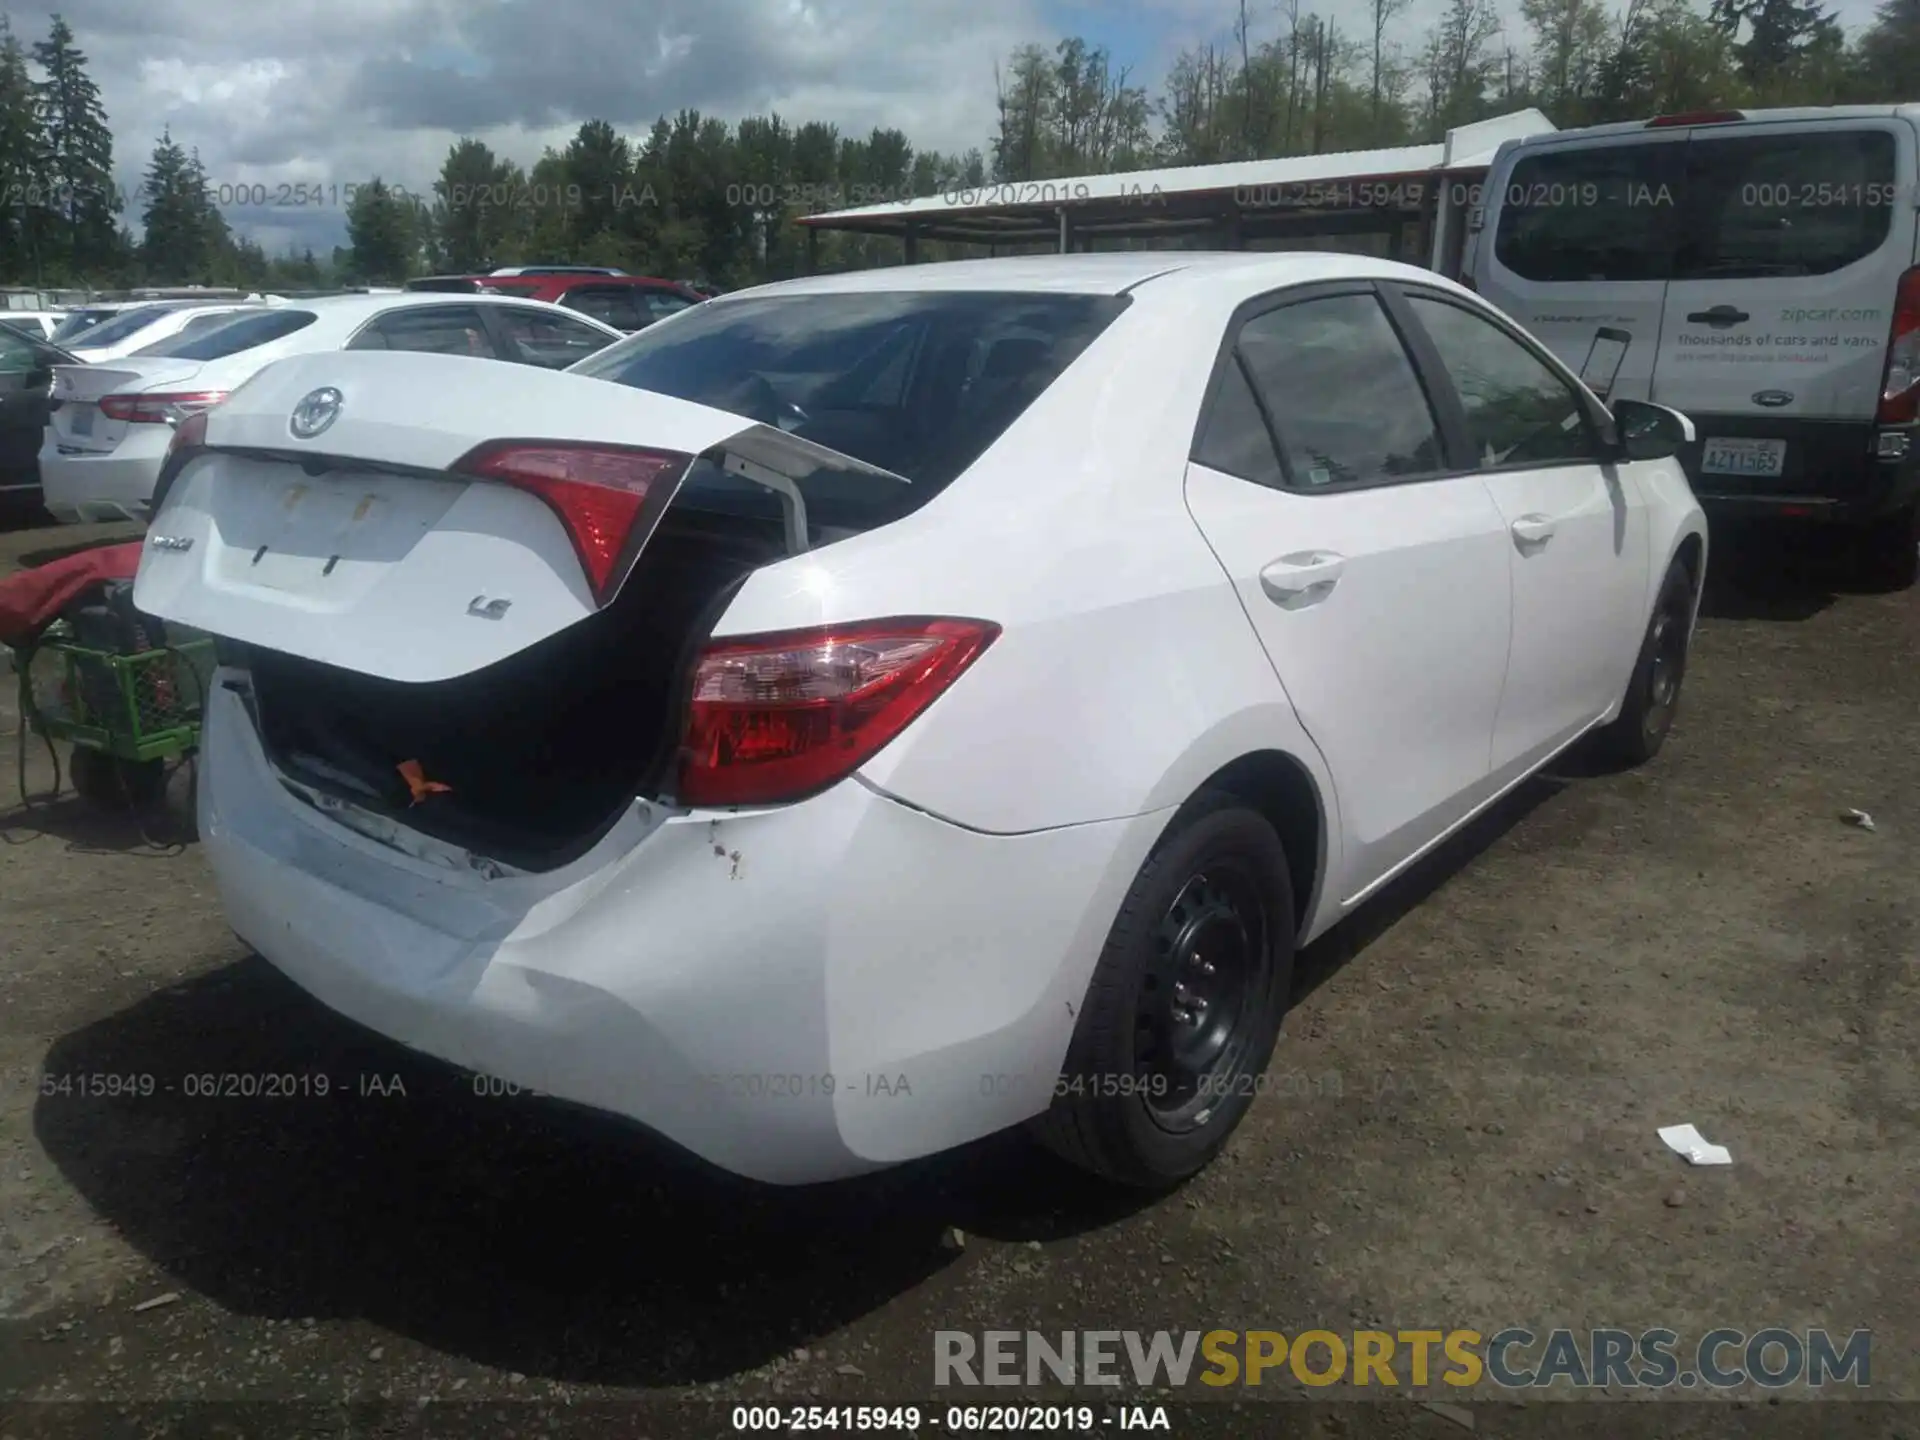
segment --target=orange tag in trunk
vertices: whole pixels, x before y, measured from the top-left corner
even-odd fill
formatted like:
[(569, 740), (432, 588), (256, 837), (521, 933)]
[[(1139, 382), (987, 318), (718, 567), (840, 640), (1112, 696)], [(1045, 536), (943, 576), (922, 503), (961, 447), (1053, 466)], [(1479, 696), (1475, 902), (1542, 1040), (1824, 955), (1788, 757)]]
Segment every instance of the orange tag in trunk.
[(396, 768), (409, 787), (412, 797), (410, 804), (417, 805), (429, 795), (437, 793), (451, 793), (452, 786), (425, 778), (422, 768), (417, 760), (409, 760), (399, 764)]

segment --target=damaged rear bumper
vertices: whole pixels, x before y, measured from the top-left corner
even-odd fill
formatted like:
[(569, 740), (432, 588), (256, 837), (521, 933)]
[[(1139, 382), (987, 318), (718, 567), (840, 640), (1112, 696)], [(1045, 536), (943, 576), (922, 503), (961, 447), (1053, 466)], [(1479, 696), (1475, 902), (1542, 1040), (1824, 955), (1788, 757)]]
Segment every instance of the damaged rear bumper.
[(936, 1152), (1018, 1123), (1046, 1108), (1091, 971), (1121, 898), (1166, 817), (1153, 815), (1013, 836), (982, 835), (897, 803), (854, 780), (798, 805), (746, 813), (669, 813), (639, 801), (590, 853), (549, 874), (488, 873), (430, 853), (404, 853), (295, 797), (268, 763), (239, 694), (216, 684), (203, 739), (199, 823), (232, 927), (263, 956), (329, 1007), (412, 1048), (494, 1078), (628, 1117), (732, 1172), (777, 1184), (827, 1180)]

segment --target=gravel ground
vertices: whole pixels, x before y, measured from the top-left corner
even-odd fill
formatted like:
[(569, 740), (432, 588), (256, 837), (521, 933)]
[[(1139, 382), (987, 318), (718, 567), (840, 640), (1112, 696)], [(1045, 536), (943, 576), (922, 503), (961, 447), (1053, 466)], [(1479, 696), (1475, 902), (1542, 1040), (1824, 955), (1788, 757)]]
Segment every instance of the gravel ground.
[[(0, 699), (0, 1394), (0, 1434), (719, 1434), (731, 1428), (713, 1400), (931, 1401), (935, 1329), (1669, 1328), (1691, 1337), (1717, 1326), (1872, 1329), (1872, 1398), (1920, 1399), (1920, 1268), (1915, 857), (1920, 854), (1919, 595), (1838, 594), (1832, 556), (1759, 538), (1722, 545), (1678, 725), (1664, 755), (1639, 773), (1599, 775), (1571, 763), (1524, 789), (1306, 957), (1271, 1087), (1219, 1165), (1175, 1195), (1150, 1202), (1104, 1194), (1011, 1136), (862, 1182), (791, 1193), (733, 1183), (615, 1125), (532, 1102), (475, 1096), (470, 1083), (337, 1020), (248, 954), (223, 926), (202, 854), (169, 826), (88, 814), (70, 795), (22, 811), (12, 793), (18, 741), (11, 686)], [(1913, 1434), (1920, 1410), (1790, 1402), (1511, 1406), (1489, 1387), (1416, 1396), (1422, 1405), (1212, 1405), (1179, 1419), (1183, 1435), (1726, 1434), (1736, 1418), (1776, 1434)], [(326, 1075), (330, 1094), (254, 1099), (188, 1096), (191, 1075)], [(1655, 1127), (1690, 1120), (1734, 1153), (1729, 1169), (1690, 1169), (1658, 1143)], [(40, 1076), (154, 1076), (147, 1097), (42, 1094)], [(0, 536), (0, 574), (30, 552), (89, 535), (41, 529)], [(44, 790), (53, 774), (35, 745), (28, 783)], [(1850, 806), (1872, 812), (1872, 832), (1842, 822)]]

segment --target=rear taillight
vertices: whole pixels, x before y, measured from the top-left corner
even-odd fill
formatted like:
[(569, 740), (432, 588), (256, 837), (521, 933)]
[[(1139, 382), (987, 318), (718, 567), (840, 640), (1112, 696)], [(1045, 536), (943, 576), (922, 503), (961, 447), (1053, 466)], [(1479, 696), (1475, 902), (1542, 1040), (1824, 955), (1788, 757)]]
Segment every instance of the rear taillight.
[(128, 423), (177, 424), (193, 414), (201, 412), (224, 401), (230, 392), (222, 391), (126, 394), (108, 394), (98, 401), (101, 412), (109, 418)]
[[(504, 482), (533, 493), (549, 505), (569, 535), (598, 605), (605, 605), (618, 590), (652, 527), (639, 523), (643, 514), (656, 516), (692, 457), (676, 452), (560, 441), (497, 441), (477, 448), (451, 467), (456, 473)], [(649, 512), (646, 502), (657, 495), (659, 499)]]
[(977, 620), (913, 618), (866, 622), (713, 642), (698, 660), (682, 743), (677, 799), (690, 806), (768, 805), (800, 799), (839, 781), (878, 752), (956, 680), (1000, 633), (1000, 626)]
[(1910, 424), (1920, 419), (1920, 266), (1906, 271), (1898, 282), (1878, 414), (1880, 424)]
[(1703, 110), (1669, 114), (1656, 117), (1646, 122), (1646, 128), (1672, 128), (1731, 123), (1741, 121), (1746, 118), (1743, 112), (1736, 110)]
[(167, 458), (172, 458), (177, 452), (204, 446), (208, 422), (208, 411), (200, 410), (189, 415), (176, 427), (168, 445)]

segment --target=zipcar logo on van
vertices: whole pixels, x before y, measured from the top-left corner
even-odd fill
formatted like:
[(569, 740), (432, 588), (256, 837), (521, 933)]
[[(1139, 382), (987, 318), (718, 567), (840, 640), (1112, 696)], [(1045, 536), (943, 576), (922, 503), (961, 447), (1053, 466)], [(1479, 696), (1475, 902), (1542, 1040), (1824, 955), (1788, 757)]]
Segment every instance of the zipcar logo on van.
[(340, 391), (333, 387), (322, 387), (307, 394), (295, 406), (290, 417), (289, 428), (295, 438), (311, 439), (323, 432), (335, 421), (342, 407), (343, 397)]
[(1790, 308), (1781, 311), (1780, 319), (1787, 323), (1826, 322), (1860, 322), (1882, 320), (1884, 312), (1878, 309), (1810, 308)]

